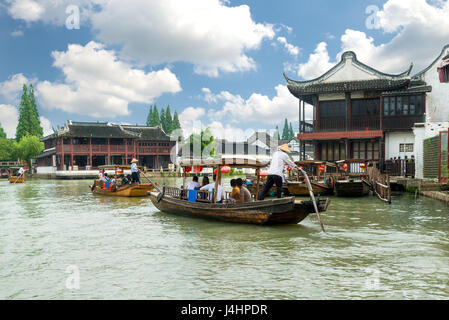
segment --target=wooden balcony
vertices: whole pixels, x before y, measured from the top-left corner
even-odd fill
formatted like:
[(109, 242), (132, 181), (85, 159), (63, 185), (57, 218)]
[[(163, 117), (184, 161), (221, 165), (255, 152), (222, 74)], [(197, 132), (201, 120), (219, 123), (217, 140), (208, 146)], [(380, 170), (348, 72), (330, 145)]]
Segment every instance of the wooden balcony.
[(412, 116), (401, 115), (397, 116), (388, 116), (383, 118), (383, 129), (386, 130), (411, 130), (413, 127), (415, 123), (420, 123), (425, 122), (425, 118), (424, 115), (414, 115)]

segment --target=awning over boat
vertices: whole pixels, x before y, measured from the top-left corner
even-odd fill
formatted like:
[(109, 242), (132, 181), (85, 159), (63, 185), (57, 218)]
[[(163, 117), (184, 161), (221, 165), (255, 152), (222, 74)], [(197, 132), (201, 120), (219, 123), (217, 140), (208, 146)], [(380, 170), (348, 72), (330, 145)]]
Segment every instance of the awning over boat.
[(439, 65), (438, 69), (441, 69), (447, 66), (449, 66), (449, 59), (447, 60), (441, 61), (443, 62)]
[(244, 158), (219, 158), (217, 159), (193, 159), (183, 160), (178, 164), (182, 167), (198, 166), (209, 167), (227, 166), (235, 168), (263, 168), (269, 165), (269, 161), (261, 161), (252, 159)]

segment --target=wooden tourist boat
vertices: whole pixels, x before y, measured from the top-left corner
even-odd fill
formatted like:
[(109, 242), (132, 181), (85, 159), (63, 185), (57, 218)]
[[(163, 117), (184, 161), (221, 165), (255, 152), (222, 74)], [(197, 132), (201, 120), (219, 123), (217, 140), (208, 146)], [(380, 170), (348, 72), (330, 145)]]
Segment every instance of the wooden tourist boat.
[[(293, 197), (260, 201), (259, 200), (243, 203), (236, 203), (227, 199), (222, 203), (216, 203), (216, 194), (205, 191), (196, 191), (193, 198), (187, 196), (184, 189), (165, 187), (157, 192), (149, 192), (150, 198), (152, 202), (160, 211), (169, 213), (186, 215), (196, 217), (209, 218), (229, 222), (254, 224), (263, 225), (286, 224), (296, 224), (302, 221), (311, 213), (315, 212), (313, 201), (305, 201), (297, 200)], [(255, 168), (257, 176), (260, 168), (266, 167), (267, 163), (247, 159), (243, 159), (225, 158), (222, 159), (218, 159), (198, 161), (193, 160), (180, 162), (182, 167), (199, 165), (205, 167), (216, 167), (218, 172), (215, 190), (217, 189), (221, 176), (221, 167), (226, 166), (238, 168)], [(329, 198), (315, 201), (319, 212), (326, 211), (329, 204)]]
[(358, 197), (367, 196), (371, 189), (371, 184), (366, 180), (366, 176), (367, 160), (358, 160), (354, 159), (352, 160), (342, 160), (336, 162), (337, 168), (337, 180), (335, 184), (335, 192), (338, 197)]
[(17, 171), (21, 168), (19, 167), (10, 167), (9, 170), (9, 182), (13, 184), (18, 183), (25, 183), (25, 170), (24, 173), (22, 175), (18, 175), (18, 173)]
[(369, 194), (371, 188), (370, 184), (366, 181), (362, 179), (363, 180), (357, 181), (348, 180), (344, 181), (340, 181), (336, 182), (335, 187), (335, 191), (337, 196), (340, 197), (360, 197), (365, 196)]
[[(105, 188), (105, 183), (100, 180), (95, 180), (93, 185), (89, 186), (93, 194), (109, 196), (126, 197), (145, 197), (149, 195), (146, 193), (153, 191), (154, 187), (152, 183), (144, 184), (140, 183), (126, 184), (121, 185), (120, 183), (111, 185), (109, 188)], [(122, 172), (124, 168), (125, 170), (131, 167), (123, 164), (119, 166), (103, 166), (98, 168), (103, 169), (113, 170), (118, 169)]]
[[(310, 196), (309, 191), (306, 183), (305, 182), (293, 181), (288, 181), (287, 184), (287, 188), (289, 192), (292, 196)], [(326, 195), (332, 193), (333, 189), (333, 188), (329, 187), (329, 186), (319, 182), (313, 181), (311, 181), (311, 183), (313, 190), (314, 195)]]

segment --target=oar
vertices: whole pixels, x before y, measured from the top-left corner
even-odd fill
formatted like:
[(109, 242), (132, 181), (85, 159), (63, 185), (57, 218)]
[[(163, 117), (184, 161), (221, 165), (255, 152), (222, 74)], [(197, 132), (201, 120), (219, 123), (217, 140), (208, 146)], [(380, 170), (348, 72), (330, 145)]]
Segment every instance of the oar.
[(309, 178), (307, 174), (303, 169), (299, 168), (300, 172), (301, 171), (305, 178), (307, 186), (309, 190), (309, 193), (313, 203), (319, 222), (321, 226), (322, 231), (325, 232), (323, 223), (322, 223), (318, 208), (317, 207), (313, 191)]
[(14, 184), (20, 179), (24, 172), (23, 171), (19, 177), (18, 177), (14, 183)]
[(141, 171), (142, 175), (150, 182), (159, 193), (162, 193), (162, 191), (158, 188), (156, 184), (154, 183)]

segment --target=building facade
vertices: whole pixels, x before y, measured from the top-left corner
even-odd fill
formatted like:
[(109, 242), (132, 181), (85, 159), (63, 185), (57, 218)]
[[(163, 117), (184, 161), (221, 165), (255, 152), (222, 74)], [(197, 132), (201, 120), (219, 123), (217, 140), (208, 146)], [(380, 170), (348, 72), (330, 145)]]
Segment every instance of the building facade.
[(297, 137), (301, 142), (313, 144), (315, 152), (315, 159), (320, 160), (333, 161), (355, 159), (363, 159), (382, 163), (386, 159), (398, 157), (411, 157), (414, 153), (414, 140), (413, 127), (415, 123), (423, 122), (425, 118), (427, 94), (433, 90), (424, 80), (410, 77), (412, 67), (400, 74), (387, 74), (379, 71), (358, 61), (355, 52), (344, 52), (339, 63), (327, 72), (314, 80), (306, 81), (294, 81), (285, 76), (289, 91), (300, 100), (313, 106), (313, 119), (306, 121), (313, 124), (313, 129), (300, 132)]
[(169, 136), (159, 127), (120, 125), (108, 123), (80, 122), (68, 121), (63, 128), (59, 129), (54, 133), (41, 139), (45, 145), (43, 153), (37, 157), (38, 172), (61, 170), (91, 170), (103, 165), (121, 165), (130, 164), (131, 158), (137, 158), (140, 165), (153, 169), (167, 168), (171, 161), (171, 154), (173, 147), (176, 151), (176, 141), (171, 141)]

